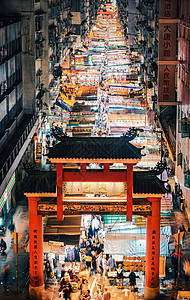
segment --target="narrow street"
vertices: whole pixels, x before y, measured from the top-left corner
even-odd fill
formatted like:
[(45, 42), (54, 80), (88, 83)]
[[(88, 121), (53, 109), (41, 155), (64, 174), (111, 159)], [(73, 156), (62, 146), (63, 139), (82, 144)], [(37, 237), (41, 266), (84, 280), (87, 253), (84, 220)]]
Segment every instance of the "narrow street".
[[(42, 261), (45, 290), (41, 295), (41, 299), (56, 300), (63, 298), (66, 277), (72, 286), (70, 300), (84, 300), (83, 290), (90, 290), (89, 300), (103, 299), (97, 298), (97, 290), (103, 295), (106, 287), (111, 295), (111, 300), (131, 300), (144, 299), (146, 278), (147, 240), (147, 219), (153, 215), (151, 199), (159, 198), (160, 209), (159, 222), (158, 267), (156, 275), (153, 271), (155, 266), (149, 264), (151, 276), (156, 276), (160, 290), (160, 299), (177, 299), (178, 291), (186, 291), (188, 300), (190, 293), (190, 284), (184, 275), (184, 262), (190, 258), (190, 225), (186, 214), (180, 186), (176, 186), (176, 179), (173, 160), (167, 147), (168, 145), (150, 101), (152, 88), (148, 80), (145, 83), (142, 65), (142, 56), (135, 48), (129, 47), (124, 28), (116, 1), (100, 1), (96, 19), (91, 26), (83, 43), (72, 51), (69, 67), (65, 67), (65, 61), (57, 65), (59, 86), (56, 98), (50, 99), (49, 113), (42, 115), (43, 123), (37, 127), (33, 143), (35, 167), (28, 158), (22, 166), (28, 173), (25, 179), (18, 188), (19, 192), (16, 196), (17, 207), (11, 210), (6, 219), (6, 233), (2, 237), (7, 245), (5, 255), (1, 254), (0, 267), (0, 299), (19, 300), (29, 299), (29, 244), (23, 248), (29, 233), (29, 213), (28, 200), (36, 198), (36, 216), (41, 218), (43, 226)], [(95, 140), (127, 137), (132, 145), (129, 152), (135, 151), (132, 146), (137, 147), (142, 156), (136, 163), (132, 162), (132, 180), (129, 185), (126, 178), (122, 181), (106, 181), (104, 175), (112, 174), (113, 178), (119, 176), (119, 171), (123, 170), (124, 175), (130, 172), (127, 164), (119, 161), (115, 163), (109, 162), (114, 149), (110, 146), (107, 157), (100, 157), (103, 162), (98, 162), (99, 157), (90, 159), (88, 163), (82, 161), (89, 149), (84, 147), (84, 157), (75, 157), (68, 141), (71, 158), (60, 154), (59, 146), (64, 138), (73, 138), (77, 141), (73, 148), (77, 154), (82, 138), (97, 138)], [(134, 201), (131, 206), (131, 220), (126, 219), (127, 205), (123, 214), (117, 208), (122, 201), (128, 204), (128, 199), (133, 197), (133, 169), (136, 173), (153, 171), (160, 189), (156, 191), (148, 173), (147, 185), (141, 193), (136, 192), (138, 214), (132, 214)], [(8, 225), (12, 218), (15, 227), (15, 231), (22, 235), (19, 243), (21, 251), (18, 255), (18, 278), (16, 279), (16, 263), (15, 242)], [(135, 285), (131, 284), (129, 278), (130, 272), (135, 272)], [(106, 211), (108, 203), (114, 207), (114, 215)], [(5, 265), (9, 266), (7, 278), (2, 271)], [(99, 204), (99, 210), (95, 214), (92, 208), (94, 204)], [(152, 244), (152, 261), (155, 261), (154, 240)], [(107, 262), (113, 257), (115, 262), (112, 269)], [(122, 267), (122, 281), (118, 276), (118, 266)], [(173, 257), (177, 253), (177, 268), (174, 268)], [(56, 213), (63, 213), (63, 221), (58, 220)], [(99, 221), (99, 227), (92, 229), (94, 220)], [(48, 155), (53, 149), (58, 149), (55, 156)], [(30, 191), (30, 181), (35, 183), (34, 190)], [(87, 183), (86, 174), (94, 175)], [(63, 204), (58, 206), (58, 192)], [(38, 182), (38, 175), (44, 179), (43, 184)], [(146, 212), (142, 211), (140, 205), (148, 207)], [(155, 240), (156, 230), (152, 230), (151, 233)], [(132, 195), (127, 192), (131, 183)], [(35, 288), (39, 288), (37, 275)], [(97, 263), (100, 256), (102, 260), (97, 268)], [(101, 215), (101, 205), (106, 207)], [(85, 181), (79, 181), (81, 173)], [(35, 260), (37, 270), (39, 256)], [(91, 257), (89, 268), (87, 258)], [(98, 254), (100, 243), (103, 247)], [(62, 171), (58, 175), (58, 166)], [(103, 266), (103, 257), (105, 261), (105, 270)], [(130, 286), (136, 286), (132, 292)], [(87, 269), (92, 271), (90, 277)], [(119, 150), (122, 155), (122, 145)], [(38, 242), (36, 229), (36, 243)], [(38, 273), (35, 269), (33, 275)], [(151, 221), (151, 226), (156, 225)], [(46, 177), (49, 171), (48, 181)], [(72, 279), (69, 270), (74, 277)], [(140, 185), (138, 180), (137, 189)], [(103, 149), (102, 143), (99, 147)], [(99, 178), (103, 178), (101, 183)]]

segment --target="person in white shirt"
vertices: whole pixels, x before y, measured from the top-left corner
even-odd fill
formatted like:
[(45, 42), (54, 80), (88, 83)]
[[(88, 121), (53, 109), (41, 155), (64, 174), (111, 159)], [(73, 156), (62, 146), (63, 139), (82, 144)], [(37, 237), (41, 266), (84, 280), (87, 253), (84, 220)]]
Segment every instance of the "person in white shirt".
[(98, 289), (94, 296), (94, 300), (102, 300), (102, 297), (100, 293), (99, 289)]

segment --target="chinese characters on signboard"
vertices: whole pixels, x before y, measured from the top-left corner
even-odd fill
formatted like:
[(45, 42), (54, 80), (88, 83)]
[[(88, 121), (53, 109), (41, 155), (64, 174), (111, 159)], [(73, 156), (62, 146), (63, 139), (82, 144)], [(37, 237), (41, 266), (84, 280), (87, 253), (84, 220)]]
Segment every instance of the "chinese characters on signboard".
[(39, 278), (38, 269), (38, 231), (34, 229), (33, 232), (33, 242), (34, 244), (32, 254), (32, 258), (31, 258), (33, 261), (33, 276), (32, 276), (34, 280), (34, 285), (37, 286), (38, 286), (38, 276)]
[(177, 18), (177, 0), (160, 0), (159, 3), (160, 4), (159, 11), (159, 17), (160, 19), (165, 18), (172, 19), (170, 18), (174, 19)]
[(154, 287), (155, 279), (156, 279), (155, 276), (156, 278), (155, 269), (155, 256), (156, 258), (155, 252), (156, 236), (156, 230), (154, 230), (152, 231), (151, 240), (151, 286)]
[(159, 60), (162, 61), (175, 61), (176, 59), (176, 25), (177, 27), (176, 23), (171, 24), (161, 23), (159, 25)]
[(159, 95), (160, 99), (163, 99), (163, 102), (171, 101), (175, 101), (175, 65), (171, 65), (165, 64), (167, 65), (160, 65), (159, 68)]
[(175, 94), (175, 81), (176, 57), (176, 43), (177, 39), (176, 35), (177, 29), (177, 0), (160, 0), (159, 19), (159, 74), (158, 97), (158, 101), (159, 105), (174, 105), (176, 101)]

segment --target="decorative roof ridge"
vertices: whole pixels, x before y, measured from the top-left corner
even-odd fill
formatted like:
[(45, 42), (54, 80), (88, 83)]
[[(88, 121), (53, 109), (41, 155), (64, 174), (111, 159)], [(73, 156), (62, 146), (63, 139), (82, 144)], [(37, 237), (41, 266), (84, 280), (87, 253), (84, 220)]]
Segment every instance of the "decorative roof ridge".
[(139, 174), (150, 175), (148, 176), (156, 175), (160, 175), (165, 169), (166, 164), (161, 162), (162, 161), (158, 162), (157, 162), (156, 166), (151, 168), (150, 170), (138, 171), (134, 171), (134, 173)]
[(68, 136), (62, 132), (60, 128), (57, 126), (53, 127), (52, 128), (53, 135), (57, 140), (62, 141), (63, 141), (66, 136), (68, 139)]
[(56, 126), (57, 127), (52, 128), (53, 132), (53, 135), (57, 140), (61, 141), (65, 141), (65, 139), (85, 140), (91, 139), (95, 140), (96, 139), (111, 139), (109, 140), (118, 139), (124, 139), (128, 142), (133, 140), (137, 135), (138, 137), (138, 131), (143, 131), (143, 129), (138, 129), (133, 127), (129, 128), (129, 130), (121, 136), (119, 137), (112, 137), (108, 136), (104, 137), (96, 137), (92, 136), (84, 137), (70, 137), (66, 135), (68, 134), (63, 133), (61, 129), (60, 128)]
[(132, 141), (135, 137), (139, 135), (138, 132), (139, 131), (143, 132), (143, 129), (139, 129), (134, 127), (130, 127), (128, 131), (127, 132), (123, 134), (122, 138), (128, 139), (126, 140), (128, 141)]
[(148, 171), (151, 172), (153, 174), (158, 175), (162, 174), (164, 171), (166, 167), (166, 162), (159, 161), (155, 166), (155, 167), (152, 168)]

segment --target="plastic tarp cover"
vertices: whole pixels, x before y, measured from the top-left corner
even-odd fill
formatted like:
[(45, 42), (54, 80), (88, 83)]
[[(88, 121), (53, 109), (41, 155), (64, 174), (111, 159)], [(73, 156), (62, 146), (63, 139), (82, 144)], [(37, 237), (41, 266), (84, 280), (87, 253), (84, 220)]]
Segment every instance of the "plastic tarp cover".
[[(146, 256), (146, 234), (145, 232), (141, 233), (126, 233), (112, 232), (106, 234), (104, 242), (104, 253), (109, 254), (115, 255), (136, 256)], [(164, 229), (166, 230), (163, 230), (165, 234), (162, 234), (162, 230), (161, 229), (160, 251), (160, 256), (166, 256), (169, 254), (168, 241), (168, 237), (170, 232), (170, 228)]]

